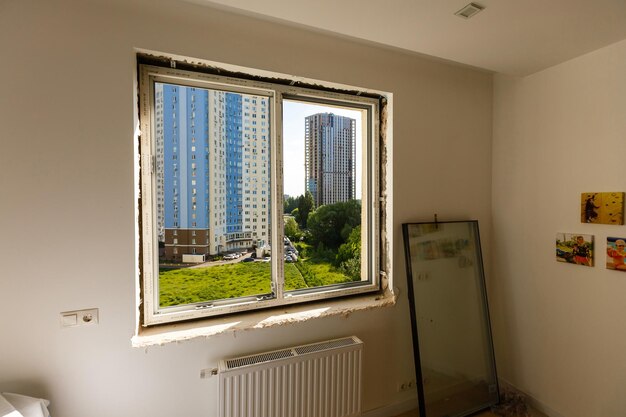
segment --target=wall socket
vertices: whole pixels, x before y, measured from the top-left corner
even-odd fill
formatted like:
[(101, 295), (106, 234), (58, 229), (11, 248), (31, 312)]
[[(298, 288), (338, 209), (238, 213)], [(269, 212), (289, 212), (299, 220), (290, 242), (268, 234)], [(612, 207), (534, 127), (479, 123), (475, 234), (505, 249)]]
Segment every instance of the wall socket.
[(397, 386), (397, 390), (398, 392), (402, 392), (412, 390), (416, 387), (416, 381), (417, 380), (413, 379), (408, 381), (398, 383)]
[(60, 317), (61, 327), (73, 327), (85, 325), (93, 325), (99, 323), (99, 311), (96, 307), (91, 309), (79, 310), (63, 312), (60, 313)]

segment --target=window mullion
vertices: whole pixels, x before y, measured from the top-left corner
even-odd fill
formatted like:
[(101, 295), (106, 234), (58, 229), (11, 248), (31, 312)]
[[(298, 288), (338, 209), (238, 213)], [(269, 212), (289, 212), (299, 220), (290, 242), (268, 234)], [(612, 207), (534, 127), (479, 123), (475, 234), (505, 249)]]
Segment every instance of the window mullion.
[(284, 236), (283, 219), (283, 203), (282, 134), (283, 115), (282, 106), (282, 92), (276, 90), (275, 98), (273, 102), (274, 108), (269, 110), (272, 118), (271, 135), (271, 179), (272, 201), (270, 202), (271, 210), (271, 239), (272, 277), (274, 288), (274, 293), (277, 299), (284, 299), (284, 269), (283, 254), (284, 250), (283, 243)]

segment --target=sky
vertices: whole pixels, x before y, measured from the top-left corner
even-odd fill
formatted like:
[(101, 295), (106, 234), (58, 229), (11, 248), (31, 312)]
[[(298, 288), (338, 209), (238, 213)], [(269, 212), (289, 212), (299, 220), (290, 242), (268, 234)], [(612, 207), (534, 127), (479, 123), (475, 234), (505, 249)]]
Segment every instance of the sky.
[(294, 197), (304, 194), (305, 184), (304, 150), (305, 134), (305, 117), (315, 114), (327, 112), (356, 119), (356, 198), (361, 199), (361, 171), (362, 149), (362, 115), (361, 111), (318, 104), (305, 103), (300, 101), (283, 100), (283, 160), (284, 194)]

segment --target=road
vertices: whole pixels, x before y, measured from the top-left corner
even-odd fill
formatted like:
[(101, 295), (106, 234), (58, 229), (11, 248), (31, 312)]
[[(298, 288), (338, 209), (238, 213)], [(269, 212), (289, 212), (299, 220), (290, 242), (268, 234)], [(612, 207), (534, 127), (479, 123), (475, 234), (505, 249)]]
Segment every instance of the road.
[(202, 268), (221, 265), (232, 264), (237, 263), (243, 261), (243, 259), (248, 258), (252, 256), (252, 253), (246, 253), (246, 254), (238, 258), (231, 260), (227, 260), (213, 261), (196, 264), (192, 266), (187, 267), (189, 268)]

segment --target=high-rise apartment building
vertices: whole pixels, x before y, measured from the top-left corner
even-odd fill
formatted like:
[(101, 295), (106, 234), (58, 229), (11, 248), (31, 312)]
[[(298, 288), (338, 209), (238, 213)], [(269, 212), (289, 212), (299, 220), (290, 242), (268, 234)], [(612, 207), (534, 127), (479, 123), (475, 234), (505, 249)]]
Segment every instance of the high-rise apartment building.
[(305, 190), (311, 192), (315, 206), (337, 203), (355, 199), (356, 185), (356, 120), (351, 118), (330, 113), (319, 113), (305, 118)]
[(155, 87), (156, 189), (158, 241), (165, 246), (164, 259), (180, 261), (183, 254), (214, 254), (266, 245), (269, 240), (269, 185), (270, 172), (269, 147), (270, 143), (268, 101), (266, 97), (157, 83)]

